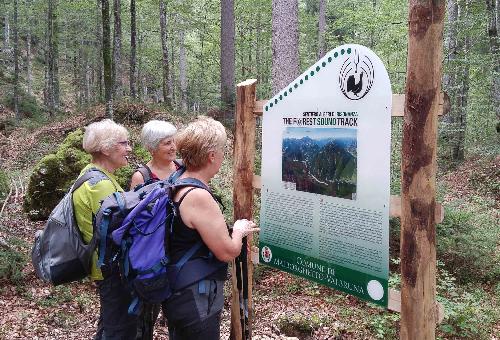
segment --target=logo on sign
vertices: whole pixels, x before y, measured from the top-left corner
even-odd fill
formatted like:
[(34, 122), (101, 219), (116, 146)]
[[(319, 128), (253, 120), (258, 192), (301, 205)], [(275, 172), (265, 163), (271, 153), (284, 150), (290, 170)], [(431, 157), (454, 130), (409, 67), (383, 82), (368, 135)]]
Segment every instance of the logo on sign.
[(341, 67), (339, 77), (339, 82), (340, 88), (345, 97), (351, 100), (358, 100), (363, 98), (370, 90), (373, 84), (374, 76), (374, 67), (372, 62), (368, 56), (364, 55), (360, 55), (358, 51), (354, 49), (354, 53), (349, 58), (345, 60)]
[(264, 246), (261, 251), (261, 256), (262, 254), (263, 261), (267, 263), (271, 261), (272, 257), (272, 253), (270, 248), (268, 246)]

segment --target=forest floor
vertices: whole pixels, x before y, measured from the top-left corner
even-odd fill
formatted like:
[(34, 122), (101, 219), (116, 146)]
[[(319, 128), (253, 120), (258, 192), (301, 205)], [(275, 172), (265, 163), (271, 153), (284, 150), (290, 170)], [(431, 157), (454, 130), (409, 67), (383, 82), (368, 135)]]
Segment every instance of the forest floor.
[[(0, 240), (9, 240), (7, 247), (20, 251), (20, 258), (12, 258), (13, 263), (21, 263), (23, 267), (10, 281), (0, 281), (0, 339), (91, 339), (95, 331), (98, 315), (98, 299), (94, 284), (88, 281), (55, 287), (44, 284), (36, 278), (29, 260), (31, 246), (35, 231), (43, 227), (43, 222), (31, 222), (22, 210), (22, 196), (29, 171), (42, 156), (55, 147), (69, 130), (86, 124), (90, 119), (82, 115), (77, 115), (36, 129), (21, 128), (13, 130), (8, 136), (0, 133), (0, 156), (11, 177), (19, 180), (11, 194), (0, 218)], [(255, 281), (253, 289), (254, 307), (253, 339), (260, 339), (357, 339), (398, 338), (399, 315), (382, 309), (351, 296), (260, 265), (255, 268)], [(447, 174), (440, 180), (448, 189), (443, 200), (449, 202), (465, 196), (477, 194), (472, 187), (465, 185), (470, 175), (477, 172), (477, 160), (472, 159), (453, 172)], [(227, 297), (222, 320), (222, 339), (229, 338), (229, 300)], [(155, 332), (155, 339), (168, 339), (165, 321), (159, 320)], [(486, 339), (499, 340), (500, 323), (497, 319)], [(497, 170), (500, 166), (500, 160), (497, 156), (490, 166)], [(445, 338), (462, 338), (458, 336)], [(230, 291), (227, 285), (226, 294)]]

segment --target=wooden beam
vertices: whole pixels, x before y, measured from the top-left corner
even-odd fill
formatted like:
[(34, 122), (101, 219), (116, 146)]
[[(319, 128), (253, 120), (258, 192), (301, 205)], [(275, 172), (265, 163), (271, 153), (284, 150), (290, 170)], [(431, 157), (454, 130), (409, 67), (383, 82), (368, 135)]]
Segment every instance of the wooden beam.
[[(257, 81), (254, 79), (249, 79), (237, 85), (236, 94), (236, 116), (234, 137), (233, 158), (233, 216), (235, 221), (243, 218), (253, 220), (253, 190), (252, 186), (254, 166), (256, 123), (253, 113), (256, 94), (256, 85)], [(244, 262), (239, 266), (241, 270), (241, 276), (244, 283), (248, 282), (248, 301), (247, 305), (248, 313), (248, 323), (242, 325), (240, 318), (240, 307), (239, 294), (236, 279), (236, 267), (234, 259), (232, 262), (232, 268), (231, 331), (231, 339), (241, 340), (244, 330), (251, 340), (253, 316), (252, 290), (253, 270), (252, 261), (249, 247), (252, 243), (252, 236), (248, 235), (244, 240), (242, 248), (247, 254)], [(248, 269), (246, 278), (243, 268), (244, 266)]]
[[(400, 313), (401, 311), (401, 303), (402, 301), (401, 296), (401, 292), (397, 290), (390, 288), (389, 289), (388, 310)], [(444, 317), (444, 307), (441, 303), (437, 302), (435, 307), (436, 309), (436, 313), (437, 317), (436, 319), (436, 323), (439, 324), (443, 321)]]
[[(391, 115), (394, 117), (404, 117), (404, 112), (405, 94), (392, 94), (392, 110)], [(450, 103), (448, 95), (442, 91), (439, 98), (439, 102), (438, 115), (443, 115), (448, 113), (450, 109)], [(253, 110), (254, 115), (259, 116), (263, 115), (263, 109), (268, 100), (256, 100)]]
[[(401, 217), (401, 197), (396, 195), (391, 195), (390, 200), (390, 210), (389, 217)], [(436, 202), (435, 211), (435, 223), (441, 223), (444, 218), (444, 209), (442, 205)], [(260, 176), (254, 174), (252, 181), (252, 188), (260, 190), (262, 185)]]
[(405, 340), (421, 339), (426, 340), (434, 340), (436, 335), (436, 232), (435, 223), (436, 187), (437, 132), (442, 73), (442, 40), (446, 7), (446, 1), (416, 0), (409, 0), (407, 77), (406, 75), (405, 101), (401, 158), (401, 241), (400, 246), (401, 268), (401, 290), (402, 302), (401, 306), (400, 339)]

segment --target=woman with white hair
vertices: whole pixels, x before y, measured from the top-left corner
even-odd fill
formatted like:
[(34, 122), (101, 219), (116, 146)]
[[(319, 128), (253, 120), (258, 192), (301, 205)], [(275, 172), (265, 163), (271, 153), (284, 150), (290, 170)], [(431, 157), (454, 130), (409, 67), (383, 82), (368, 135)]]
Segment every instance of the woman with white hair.
[[(137, 169), (132, 176), (130, 186), (131, 190), (140, 185), (147, 184), (160, 180), (166, 179), (176, 170), (181, 166), (176, 160), (176, 145), (174, 140), (174, 136), (177, 131), (174, 125), (168, 122), (159, 120), (152, 120), (144, 125), (141, 132), (141, 145), (151, 153), (151, 160)], [(143, 308), (138, 320), (137, 339), (146, 340), (152, 340), (154, 325), (159, 314), (160, 309), (159, 305), (144, 304)]]
[[(180, 176), (180, 180), (187, 178), (195, 179), (205, 185), (205, 189), (194, 187), (181, 187), (174, 195), (174, 204), (176, 211), (170, 243), (171, 264), (175, 265), (194, 246), (201, 243), (200, 247), (190, 259), (194, 263), (205, 259), (207, 266), (217, 266), (217, 270), (185, 287), (179, 287), (169, 299), (163, 303), (163, 309), (168, 321), (169, 340), (214, 340), (220, 338), (220, 316), (224, 303), (223, 288), (227, 273), (227, 263), (240, 254), (243, 237), (258, 230), (254, 222), (244, 219), (236, 221), (230, 235), (220, 207), (208, 187), (210, 180), (219, 172), (224, 156), (224, 150), (227, 139), (225, 129), (221, 123), (211, 118), (201, 116), (176, 135), (176, 143), (186, 171)], [(188, 261), (184, 266), (190, 266)]]
[[(114, 192), (123, 190), (118, 183), (113, 173), (118, 169), (128, 164), (127, 156), (131, 150), (128, 139), (129, 135), (125, 127), (110, 120), (106, 119), (91, 124), (86, 127), (83, 139), (83, 149), (91, 155), (91, 162), (81, 171), (80, 176), (89, 171), (93, 171), (93, 176), (73, 192), (73, 201), (76, 220), (84, 241), (90, 242), (93, 232), (92, 221), (100, 207), (101, 201)], [(120, 279), (118, 268), (108, 265), (97, 268), (97, 252), (92, 258), (90, 278), (96, 282), (98, 289), (100, 301), (100, 314), (97, 332), (95, 339), (135, 339), (138, 318), (128, 315), (128, 307), (132, 300), (130, 293), (122, 283)]]
[(171, 123), (165, 121), (153, 120), (145, 124), (141, 133), (141, 144), (151, 153), (151, 160), (146, 164), (138, 168), (131, 178), (130, 189), (134, 188), (138, 185), (155, 181), (167, 179), (174, 171), (178, 169), (180, 165), (176, 161), (176, 145), (174, 140), (174, 136), (177, 130)]

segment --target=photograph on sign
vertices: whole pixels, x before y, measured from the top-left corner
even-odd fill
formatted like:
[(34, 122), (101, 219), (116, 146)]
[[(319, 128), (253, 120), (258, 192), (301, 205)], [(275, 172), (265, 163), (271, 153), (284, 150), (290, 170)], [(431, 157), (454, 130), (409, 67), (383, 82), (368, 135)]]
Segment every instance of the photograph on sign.
[(356, 130), (337, 128), (312, 128), (286, 127), (282, 143), (282, 179), (285, 187), (307, 192), (349, 199), (355, 199), (356, 191), (356, 176), (357, 172), (356, 163), (356, 150), (357, 146), (356, 135)]
[(392, 93), (388, 75), (380, 59), (369, 49), (359, 45), (342, 45), (328, 53), (265, 104), (262, 125), (262, 150), (261, 231), (259, 239), (260, 259), (265, 264), (348, 293), (386, 307), (388, 296), (389, 248), (390, 146)]

